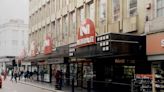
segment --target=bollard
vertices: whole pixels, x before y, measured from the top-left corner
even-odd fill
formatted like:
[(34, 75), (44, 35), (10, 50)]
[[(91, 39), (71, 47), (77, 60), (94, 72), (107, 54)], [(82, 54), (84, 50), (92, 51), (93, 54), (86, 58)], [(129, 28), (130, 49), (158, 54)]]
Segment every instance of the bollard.
[(74, 78), (72, 78), (72, 92), (74, 92)]
[(87, 92), (91, 92), (91, 80), (90, 78), (87, 82)]

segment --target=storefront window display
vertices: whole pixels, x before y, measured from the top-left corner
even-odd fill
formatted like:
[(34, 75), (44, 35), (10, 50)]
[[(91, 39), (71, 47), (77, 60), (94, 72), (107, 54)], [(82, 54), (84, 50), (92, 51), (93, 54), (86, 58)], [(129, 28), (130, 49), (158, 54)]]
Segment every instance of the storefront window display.
[(74, 78), (75, 79), (74, 84), (76, 87), (77, 85), (77, 63), (74, 63), (70, 64), (70, 84), (72, 84), (72, 83), (71, 79)]
[(37, 73), (38, 75), (37, 69), (38, 71), (37, 66), (30, 66), (32, 67), (31, 70), (31, 72), (34, 74), (32, 76), (33, 80), (37, 80)]
[(93, 64), (89, 62), (88, 63), (84, 63), (83, 66), (83, 87), (87, 87), (87, 82), (88, 80), (92, 80), (94, 76), (93, 75)]
[(39, 68), (39, 80), (45, 82), (50, 82), (50, 65), (40, 65)]
[(164, 90), (164, 83), (163, 85), (164, 81), (164, 63), (162, 62), (157, 62), (159, 63), (154, 63), (153, 66), (153, 73), (154, 79), (152, 80), (154, 80), (153, 84), (154, 82), (153, 86), (154, 84), (154, 90), (156, 90), (156, 92), (163, 92)]
[(66, 81), (66, 64), (53, 64), (51, 70), (52, 68), (52, 78), (51, 76), (52, 80), (52, 83), (55, 83), (56, 79), (55, 78), (57, 71), (61, 71), (62, 72), (62, 76), (61, 74), (63, 81), (62, 80), (63, 84), (64, 85)]
[(77, 63), (74, 63), (70, 64), (70, 76), (71, 80), (73, 77), (75, 79), (74, 84), (76, 86), (81, 87), (85, 87), (83, 88), (87, 87), (87, 82), (90, 78), (92, 80), (94, 76), (93, 71), (93, 64), (90, 62), (81, 62)]

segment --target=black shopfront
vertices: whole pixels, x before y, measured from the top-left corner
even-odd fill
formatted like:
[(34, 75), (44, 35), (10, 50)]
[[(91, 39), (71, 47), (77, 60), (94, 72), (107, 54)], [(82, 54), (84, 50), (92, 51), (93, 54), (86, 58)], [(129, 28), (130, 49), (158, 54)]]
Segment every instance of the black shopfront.
[(64, 45), (66, 46), (57, 47), (55, 51), (52, 51), (52, 53), (46, 55), (42, 53), (43, 54), (38, 54), (37, 56), (33, 57), (27, 58), (26, 62), (31, 62), (31, 65), (29, 65), (27, 70), (30, 70), (28, 71), (35, 73), (33, 72), (37, 72), (37, 73), (33, 75), (33, 80), (35, 80), (45, 82), (51, 83), (55, 84), (55, 72), (58, 70), (62, 70), (63, 72), (63, 77), (65, 78), (69, 75), (65, 72), (69, 71), (67, 70), (68, 62), (68, 45)]
[[(90, 78), (92, 82), (90, 86), (98, 92), (130, 92), (131, 84), (131, 80), (134, 78), (135, 74), (147, 74), (151, 73), (151, 66), (149, 62), (148, 61), (147, 63), (145, 39), (146, 40), (145, 36), (132, 35), (126, 34), (109, 33), (99, 36), (96, 37), (96, 44), (83, 47), (76, 48), (76, 46), (70, 46), (69, 48), (71, 49), (69, 53), (70, 53), (70, 64), (72, 64), (76, 63), (77, 67), (79, 66), (83, 66), (81, 69), (81, 76), (79, 73), (78, 68), (77, 69), (77, 73), (75, 74), (77, 79), (82, 81), (77, 81), (77, 86), (86, 87), (86, 80)], [(87, 64), (89, 68), (83, 67)], [(86, 71), (89, 71), (86, 75), (85, 74)]]

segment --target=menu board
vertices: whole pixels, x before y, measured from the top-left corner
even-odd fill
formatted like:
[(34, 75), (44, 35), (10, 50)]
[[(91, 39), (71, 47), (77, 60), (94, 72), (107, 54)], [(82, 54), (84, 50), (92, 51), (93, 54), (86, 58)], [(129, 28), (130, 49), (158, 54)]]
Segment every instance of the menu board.
[(137, 74), (136, 73), (135, 78), (133, 81), (133, 86), (132, 89), (133, 87), (132, 92), (152, 92), (152, 75), (150, 74)]

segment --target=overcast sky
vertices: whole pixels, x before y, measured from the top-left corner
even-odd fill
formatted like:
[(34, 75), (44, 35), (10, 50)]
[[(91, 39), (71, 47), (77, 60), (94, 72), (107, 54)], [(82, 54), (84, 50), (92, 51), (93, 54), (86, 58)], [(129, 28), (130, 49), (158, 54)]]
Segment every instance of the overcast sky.
[(29, 1), (28, 3), (29, 0), (0, 0), (0, 24), (4, 24), (2, 23), (6, 22), (11, 19), (21, 19), (25, 21), (25, 23), (28, 23), (28, 18), (29, 14), (28, 5)]

